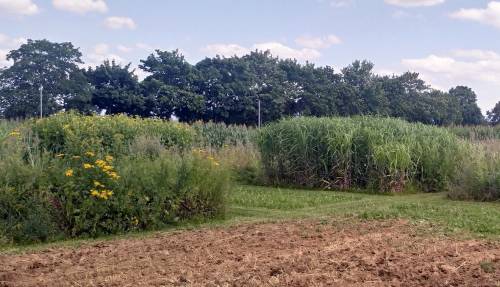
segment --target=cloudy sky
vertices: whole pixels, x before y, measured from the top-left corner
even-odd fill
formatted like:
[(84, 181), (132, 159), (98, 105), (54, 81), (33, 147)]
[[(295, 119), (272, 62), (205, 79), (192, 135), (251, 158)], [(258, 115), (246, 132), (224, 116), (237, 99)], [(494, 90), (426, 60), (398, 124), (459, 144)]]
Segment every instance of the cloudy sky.
[(6, 52), (16, 48), (27, 39), (47, 39), (53, 41), (70, 41), (82, 51), (87, 65), (95, 65), (106, 59), (114, 59), (123, 63), (131, 62), (135, 66), (156, 48), (168, 50), (179, 48), (191, 63), (216, 54), (228, 56), (244, 54), (253, 49), (270, 50), (275, 55), (341, 68), (357, 59), (366, 59), (374, 62), (377, 73), (387, 74), (416, 71), (434, 87), (445, 90), (457, 85), (468, 85), (476, 91), (483, 112), (493, 107), (500, 98), (500, 1), (482, 0), (271, 0), (119, 0), (0, 0), (0, 67), (11, 64), (5, 59)]

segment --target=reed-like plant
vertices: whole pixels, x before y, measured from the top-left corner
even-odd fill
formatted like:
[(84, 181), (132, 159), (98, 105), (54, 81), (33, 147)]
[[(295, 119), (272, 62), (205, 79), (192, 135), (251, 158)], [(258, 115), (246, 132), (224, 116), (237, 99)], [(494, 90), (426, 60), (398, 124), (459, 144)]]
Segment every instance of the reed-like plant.
[(458, 138), (445, 129), (419, 124), (411, 124), (401, 120), (375, 117), (333, 118), (310, 118), (303, 117), (286, 119), (269, 125), (262, 129), (259, 138), (259, 145), (266, 174), (274, 184), (343, 189), (353, 187), (368, 188), (384, 191), (401, 191), (410, 186), (417, 186), (426, 191), (440, 191), (446, 189), (450, 177), (454, 174), (460, 154), (457, 152), (460, 145)]

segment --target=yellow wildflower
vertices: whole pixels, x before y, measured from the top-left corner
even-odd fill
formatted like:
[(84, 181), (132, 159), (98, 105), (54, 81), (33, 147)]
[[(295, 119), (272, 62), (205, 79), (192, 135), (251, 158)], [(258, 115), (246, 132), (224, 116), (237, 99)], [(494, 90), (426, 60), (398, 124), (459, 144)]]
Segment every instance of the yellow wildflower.
[(95, 161), (95, 163), (98, 167), (102, 168), (108, 164), (103, 160), (99, 159)]
[(134, 216), (131, 221), (133, 225), (138, 225), (139, 224), (139, 220)]
[(105, 160), (109, 162), (113, 161), (113, 157), (110, 155), (106, 155), (105, 158)]
[(115, 180), (119, 179), (121, 177), (115, 172), (109, 172), (107, 173), (109, 177)]
[(93, 189), (91, 189), (90, 192), (91, 196), (98, 197), (100, 196), (100, 194), (97, 190)]
[(21, 135), (19, 131), (15, 130), (11, 132), (10, 131), (9, 136), (13, 137), (17, 137)]
[(106, 165), (102, 167), (103, 171), (108, 172), (108, 171), (112, 171), (113, 170), (113, 166), (107, 165)]
[(90, 169), (94, 167), (93, 165), (88, 163), (84, 163), (83, 165), (84, 169)]
[(95, 153), (91, 151), (87, 151), (85, 154), (88, 156), (93, 157), (95, 156)]
[(69, 177), (73, 176), (74, 173), (72, 169), (67, 169), (69, 170), (66, 170), (65, 174), (68, 178)]
[(93, 181), (94, 185), (94, 186), (99, 187), (103, 187), (105, 186), (98, 181), (93, 180), (95, 181)]

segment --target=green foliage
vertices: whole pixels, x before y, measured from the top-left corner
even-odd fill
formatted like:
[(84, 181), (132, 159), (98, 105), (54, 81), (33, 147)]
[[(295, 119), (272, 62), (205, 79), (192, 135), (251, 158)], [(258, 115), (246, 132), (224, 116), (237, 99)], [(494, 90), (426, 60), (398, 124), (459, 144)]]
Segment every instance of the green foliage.
[(61, 210), (57, 210), (60, 225), (68, 236), (97, 236), (105, 234), (114, 234), (136, 229), (156, 229), (183, 219), (198, 217), (208, 218), (224, 214), (224, 199), (228, 184), (227, 172), (215, 164), (213, 160), (198, 155), (180, 154), (165, 151), (153, 159), (139, 156), (123, 157), (115, 160), (109, 156), (101, 157), (90, 153), (79, 158), (60, 158), (53, 169), (48, 172), (51, 179), (51, 193)]
[(487, 111), (487, 119), (490, 124), (495, 125), (498, 127), (500, 123), (500, 101), (498, 102), (497, 102), (493, 109), (491, 111)]
[(58, 230), (53, 220), (50, 203), (45, 199), (31, 190), (27, 190), (20, 188), (0, 187), (0, 234), (2, 234), (12, 241), (20, 243), (39, 242), (43, 242), (57, 235)]
[(201, 122), (195, 122), (192, 126), (196, 132), (197, 135), (196, 140), (196, 144), (202, 147), (208, 147), (217, 149), (227, 145), (236, 145), (238, 144), (247, 145), (255, 142), (256, 132), (254, 128), (241, 125), (227, 125), (223, 123), (217, 123), (209, 122), (205, 123)]
[(480, 144), (476, 144), (470, 146), (464, 155), (465, 159), (462, 163), (460, 168), (454, 178), (453, 185), (450, 189), (449, 196), (455, 199), (470, 199), (482, 201), (489, 201), (500, 200), (500, 152), (488, 151)]
[(89, 109), (90, 96), (87, 79), (78, 65), (82, 63), (81, 59), (82, 53), (70, 43), (55, 43), (45, 40), (28, 40), (26, 44), (21, 45), (17, 50), (10, 51), (7, 55), (7, 59), (13, 61), (13, 65), (0, 72), (0, 116), (7, 118), (22, 118), (39, 116), (39, 88), (43, 85), (43, 115), (52, 114), (62, 109), (77, 109), (83, 112)]
[(341, 192), (322, 190), (314, 190), (290, 189), (248, 186), (242, 186), (232, 190), (229, 194), (228, 201), (230, 207), (227, 217), (239, 220), (268, 220), (306, 218), (320, 218), (335, 223), (344, 222), (349, 225), (352, 220), (371, 220), (404, 219), (409, 220), (417, 226), (422, 226), (425, 233), (434, 232), (457, 233), (461, 234), (466, 233), (482, 236), (491, 236), (497, 239), (500, 235), (500, 207), (498, 202), (470, 202), (449, 200), (441, 193), (423, 193), (399, 195), (390, 195), (370, 194), (355, 192)]
[(148, 101), (141, 92), (139, 82), (137, 76), (130, 70), (130, 64), (122, 66), (113, 62), (106, 61), (95, 69), (89, 68), (85, 73), (92, 88), (92, 103), (98, 110), (105, 109), (107, 114), (117, 114), (124, 113), (130, 115), (135, 115), (148, 116), (147, 109)]
[(149, 118), (147, 119), (133, 118), (122, 115), (110, 116), (84, 116), (73, 113), (60, 113), (51, 117), (40, 120), (32, 121), (28, 124), (39, 138), (41, 147), (46, 150), (55, 153), (62, 153), (76, 155), (80, 155), (89, 150), (96, 152), (108, 153), (117, 156), (127, 153), (129, 146), (137, 137), (146, 135), (149, 136), (157, 137), (165, 147), (175, 147), (180, 149), (184, 149), (191, 146), (195, 134), (193, 130), (187, 125)]
[(353, 187), (368, 188), (383, 191), (401, 191), (414, 184), (426, 191), (441, 191), (445, 189), (456, 169), (459, 158), (459, 140), (446, 130), (420, 124), (410, 124), (401, 120), (367, 117), (356, 118), (300, 118), (288, 119), (266, 126), (261, 132), (259, 146), (266, 173), (272, 183), (280, 185), (291, 185), (328, 188), (349, 188)]
[(448, 127), (449, 130), (461, 138), (474, 141), (483, 141), (487, 140), (500, 139), (500, 125), (493, 126), (481, 125), (475, 126), (452, 126)]
[[(401, 75), (379, 76), (374, 73), (374, 64), (368, 61), (356, 61), (337, 72), (330, 66), (318, 67), (310, 63), (302, 64), (292, 59), (281, 59), (272, 55), (269, 51), (254, 51), (242, 56), (206, 58), (195, 64), (188, 63), (179, 50), (169, 51), (157, 50), (141, 61), (140, 68), (149, 75), (140, 83), (129, 65), (122, 66), (107, 60), (99, 66), (86, 71), (79, 68), (82, 55), (71, 43), (55, 43), (46, 40), (30, 41), (8, 54), (7, 59), (15, 62), (12, 66), (0, 71), (0, 118), (23, 118), (37, 116), (39, 104), (38, 89), (44, 85), (43, 107), (45, 116), (61, 110), (75, 109), (86, 114), (105, 108), (109, 114), (125, 113), (131, 115), (168, 119), (174, 116), (185, 122), (193, 122), (199, 120), (234, 124), (257, 125), (259, 106), (262, 123), (275, 121), (287, 116), (333, 116), (378, 115), (401, 118), (409, 121), (437, 125), (479, 124), (485, 121), (477, 104), (476, 94), (468, 87), (458, 86), (447, 92), (438, 91), (425, 84), (416, 73), (407, 72)], [(493, 109), (488, 115), (490, 122), (495, 123), (497, 111)]]
[(204, 219), (224, 215), (226, 193), (229, 186), (230, 173), (224, 165), (208, 154), (190, 150), (195, 131), (185, 125), (150, 119), (144, 120), (124, 116), (104, 117), (90, 117), (71, 114), (58, 114), (46, 119), (26, 122), (19, 130), (9, 132), (4, 140), (0, 142), (0, 231), (2, 237), (17, 243), (52, 240), (60, 236), (71, 237), (84, 237), (120, 233), (133, 230), (154, 229), (195, 217)]

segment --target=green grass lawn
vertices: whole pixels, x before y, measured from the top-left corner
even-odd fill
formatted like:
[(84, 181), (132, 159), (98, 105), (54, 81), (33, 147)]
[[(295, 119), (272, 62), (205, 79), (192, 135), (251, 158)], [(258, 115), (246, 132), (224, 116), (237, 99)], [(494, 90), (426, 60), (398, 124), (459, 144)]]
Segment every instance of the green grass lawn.
[(489, 203), (454, 201), (447, 198), (445, 194), (432, 194), (426, 193), (394, 195), (382, 195), (328, 191), (289, 189), (246, 186), (240, 186), (233, 189), (229, 196), (229, 207), (227, 219), (231, 221), (239, 221), (251, 219), (272, 219), (328, 217), (347, 218), (359, 220), (395, 219), (397, 218), (406, 219), (419, 223), (427, 223), (446, 233), (459, 233), (500, 238), (500, 203)]
[[(381, 195), (361, 193), (330, 191), (290, 189), (249, 186), (235, 186), (228, 196), (228, 210), (224, 219), (219, 219), (208, 222), (187, 222), (171, 228), (176, 229), (187, 229), (216, 226), (225, 226), (250, 222), (263, 222), (300, 219), (336, 220), (349, 221), (397, 219), (407, 219), (414, 223), (422, 232), (440, 235), (447, 235), (473, 237), (484, 237), (495, 240), (500, 240), (500, 202), (490, 203), (455, 201), (446, 198), (445, 194), (430, 194), (426, 193), (393, 195)], [(0, 246), (0, 252), (19, 252), (55, 246), (75, 246), (95, 240), (93, 239), (76, 239), (52, 243), (24, 246)], [(121, 238), (133, 238), (150, 236), (153, 232), (140, 232), (121, 235), (115, 235), (96, 239), (98, 241)]]

